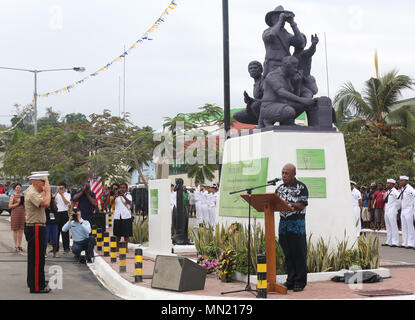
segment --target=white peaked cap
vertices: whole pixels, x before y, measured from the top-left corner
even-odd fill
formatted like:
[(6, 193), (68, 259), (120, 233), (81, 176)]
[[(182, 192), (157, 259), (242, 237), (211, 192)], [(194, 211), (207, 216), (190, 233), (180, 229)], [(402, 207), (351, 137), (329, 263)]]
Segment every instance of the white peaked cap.
[(356, 185), (356, 182), (351, 180), (350, 179), (350, 184)]
[(400, 180), (409, 180), (409, 177), (407, 176), (400, 176)]
[(46, 181), (49, 175), (48, 171), (43, 171), (39, 172), (32, 172), (30, 176), (29, 177), (28, 176), (29, 180), (41, 180)]
[(387, 179), (387, 183), (391, 183), (395, 184), (397, 182), (393, 179)]

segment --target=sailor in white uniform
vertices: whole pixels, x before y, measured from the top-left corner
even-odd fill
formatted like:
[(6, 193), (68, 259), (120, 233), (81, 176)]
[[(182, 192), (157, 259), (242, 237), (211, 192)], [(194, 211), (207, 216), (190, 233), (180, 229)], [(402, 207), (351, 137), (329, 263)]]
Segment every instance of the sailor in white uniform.
[(195, 204), (196, 216), (196, 220), (197, 226), (201, 226), (199, 225), (202, 224), (203, 220), (203, 215), (201, 207), (201, 198), (202, 198), (200, 185), (199, 182), (195, 182), (194, 198)]
[(213, 228), (215, 228), (215, 222), (216, 208), (216, 204), (215, 187), (211, 186), (209, 187), (208, 188), (208, 221), (209, 225)]
[(209, 197), (206, 185), (203, 185), (200, 190), (201, 198), (201, 203), (202, 221), (203, 222), (207, 225), (209, 224), (209, 209), (208, 204), (209, 200), (208, 199)]
[(397, 220), (398, 211), (400, 207), (401, 201), (399, 198), (399, 193), (394, 186), (396, 182), (394, 179), (387, 179), (387, 183), (386, 186), (388, 190), (385, 196), (385, 220), (387, 235), (387, 239), (385, 244), (381, 244), (388, 246), (395, 247), (399, 246), (399, 231), (398, 227)]
[(356, 183), (357, 182), (351, 181), (350, 180), (351, 187), (353, 206), (353, 210), (355, 219), (355, 223), (357, 227), (357, 237), (361, 236), (360, 235), (361, 229), (361, 219), (360, 214), (362, 206), (362, 197), (360, 192), (356, 187), (355, 189)]
[(399, 197), (398, 197), (401, 202), (401, 214), (402, 236), (402, 247), (410, 249), (415, 249), (415, 239), (414, 216), (414, 202), (415, 191), (408, 182), (410, 177), (406, 176), (400, 176), (400, 184), (401, 188)]

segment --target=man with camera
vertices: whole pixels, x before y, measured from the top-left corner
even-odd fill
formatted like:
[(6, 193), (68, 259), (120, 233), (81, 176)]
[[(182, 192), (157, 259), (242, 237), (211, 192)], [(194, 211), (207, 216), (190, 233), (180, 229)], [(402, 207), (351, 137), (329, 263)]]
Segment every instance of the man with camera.
[(119, 243), (122, 237), (123, 237), (126, 244), (127, 251), (128, 253), (128, 240), (132, 235), (132, 224), (133, 218), (131, 210), (132, 197), (130, 193), (128, 193), (128, 185), (125, 183), (121, 183), (118, 190), (114, 190), (114, 197), (113, 201), (114, 205), (114, 222), (113, 233), (116, 237), (116, 241), (117, 249), (119, 248)]
[(84, 220), (81, 216), (81, 212), (79, 208), (74, 208), (74, 212), (76, 212), (69, 217), (69, 221), (63, 226), (62, 231), (67, 233), (71, 228), (72, 232), (72, 238), (73, 240), (72, 251), (77, 259), (80, 260), (80, 253), (85, 249), (86, 257), (86, 262), (91, 263), (94, 255), (94, 251), (95, 239), (91, 232), (91, 226), (88, 220)]
[(71, 205), (71, 196), (66, 190), (66, 184), (63, 182), (59, 184), (59, 185), (53, 197), (55, 198), (57, 209), (57, 215), (56, 219), (58, 226), (58, 241), (56, 247), (56, 251), (59, 252), (59, 238), (62, 233), (62, 240), (64, 252), (67, 253), (70, 251), (69, 232), (62, 232), (62, 228), (64, 224), (68, 221), (69, 217), (68, 216), (68, 212)]
[(81, 191), (74, 195), (73, 200), (73, 201), (78, 202), (78, 206), (77, 208), (81, 211), (82, 217), (82, 219), (87, 220), (90, 222), (92, 220), (93, 214), (97, 205), (96, 199), (96, 195), (91, 191), (91, 188), (89, 183), (87, 183), (82, 186)]

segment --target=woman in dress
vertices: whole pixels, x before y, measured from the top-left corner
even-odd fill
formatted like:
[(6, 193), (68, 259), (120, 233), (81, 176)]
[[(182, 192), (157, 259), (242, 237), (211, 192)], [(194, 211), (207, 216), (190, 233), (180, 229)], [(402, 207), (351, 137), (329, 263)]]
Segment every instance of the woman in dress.
[(21, 193), (22, 189), (21, 183), (17, 183), (14, 188), (15, 193), (10, 196), (9, 205), (10, 210), (11, 208), (11, 229), (13, 232), (13, 236), (15, 247), (15, 252), (23, 251), (23, 248), (21, 246), (25, 221), (24, 195)]

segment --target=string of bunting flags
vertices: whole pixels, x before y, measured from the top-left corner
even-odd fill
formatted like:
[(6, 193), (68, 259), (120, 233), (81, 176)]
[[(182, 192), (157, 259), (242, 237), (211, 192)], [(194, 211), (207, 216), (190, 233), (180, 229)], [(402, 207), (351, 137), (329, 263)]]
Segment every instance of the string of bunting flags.
[[(174, 10), (177, 5), (177, 0), (171, 0), (168, 6), (161, 15), (149, 29), (136, 41), (126, 50), (120, 55), (104, 66), (80, 80), (77, 81), (69, 85), (57, 90), (37, 95), (38, 98), (43, 98), (65, 92), (70, 92), (70, 90), (90, 79), (95, 77), (104, 71), (105, 71), (115, 63), (121, 61), (134, 49), (140, 44), (142, 44), (146, 41), (150, 41), (153, 40), (152, 33), (157, 30), (162, 23), (164, 23), (170, 11)], [(23, 109), (23, 114), (21, 118), (11, 127), (7, 129), (0, 132), (0, 134), (9, 132), (16, 128), (33, 110), (34, 106), (34, 98), (31, 103), (24, 106)]]

